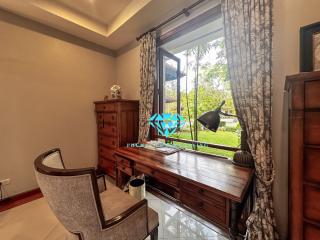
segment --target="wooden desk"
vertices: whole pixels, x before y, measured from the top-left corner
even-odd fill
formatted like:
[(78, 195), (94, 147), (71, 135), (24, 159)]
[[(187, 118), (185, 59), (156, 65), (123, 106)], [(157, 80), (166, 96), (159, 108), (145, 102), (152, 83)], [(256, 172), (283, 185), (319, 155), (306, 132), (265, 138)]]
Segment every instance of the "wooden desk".
[(243, 207), (245, 201), (248, 195), (254, 173), (254, 169), (239, 167), (234, 165), (227, 159), (186, 151), (182, 151), (169, 155), (162, 154), (158, 152), (139, 148), (135, 148), (121, 147), (116, 150), (115, 154), (117, 170), (117, 184), (120, 188), (130, 176), (142, 173), (150, 177), (149, 184), (174, 198), (185, 207), (189, 208), (213, 222), (226, 230), (229, 229), (230, 237), (235, 238), (238, 234), (238, 223)]

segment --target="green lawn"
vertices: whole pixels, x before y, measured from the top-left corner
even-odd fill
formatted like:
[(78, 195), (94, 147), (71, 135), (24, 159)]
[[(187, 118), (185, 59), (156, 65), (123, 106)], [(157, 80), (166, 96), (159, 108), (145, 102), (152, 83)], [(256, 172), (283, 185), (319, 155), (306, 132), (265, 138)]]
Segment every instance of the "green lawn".
[[(238, 134), (234, 132), (224, 131), (220, 131), (214, 132), (206, 130), (202, 130), (204, 131), (199, 131), (198, 136), (198, 141), (203, 142), (230, 146), (234, 147), (238, 147), (240, 145), (240, 141), (239, 136)], [(200, 151), (217, 155), (224, 156), (230, 158), (234, 157), (233, 156), (234, 152), (212, 148), (201, 146), (197, 148)], [(184, 139), (191, 139), (190, 132), (183, 131), (172, 135), (172, 137)], [(185, 148), (192, 149), (192, 148), (191, 144), (182, 143), (178, 142), (174, 142), (174, 144)]]

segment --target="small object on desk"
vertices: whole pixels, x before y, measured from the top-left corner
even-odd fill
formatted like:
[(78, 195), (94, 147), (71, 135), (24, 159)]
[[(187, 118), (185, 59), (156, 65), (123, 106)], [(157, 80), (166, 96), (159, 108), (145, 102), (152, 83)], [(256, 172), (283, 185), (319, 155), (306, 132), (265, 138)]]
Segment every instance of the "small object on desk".
[(150, 141), (145, 144), (144, 148), (151, 150), (157, 151), (166, 154), (172, 154), (177, 152), (183, 149), (179, 147), (170, 144), (162, 143), (164, 142), (154, 141)]
[(246, 134), (244, 130), (242, 130), (241, 133), (241, 149), (235, 152), (235, 153), (232, 160), (233, 164), (244, 167), (254, 167), (254, 163), (253, 156), (251, 155), (249, 147), (247, 143), (247, 138)]

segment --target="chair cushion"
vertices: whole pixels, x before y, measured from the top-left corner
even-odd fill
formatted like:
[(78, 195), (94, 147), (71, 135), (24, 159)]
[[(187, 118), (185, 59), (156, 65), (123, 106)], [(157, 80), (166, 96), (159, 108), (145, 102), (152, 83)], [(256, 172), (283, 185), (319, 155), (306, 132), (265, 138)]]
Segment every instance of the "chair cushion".
[[(137, 203), (138, 203), (138, 200), (137, 200), (128, 194), (116, 187), (111, 185), (108, 185), (107, 190), (103, 192), (100, 194), (101, 202), (104, 213), (105, 219), (108, 220), (120, 215), (122, 213)], [(156, 226), (158, 226), (159, 221), (158, 220), (158, 214), (153, 209), (149, 208), (148, 209), (148, 220), (149, 232), (153, 230)]]

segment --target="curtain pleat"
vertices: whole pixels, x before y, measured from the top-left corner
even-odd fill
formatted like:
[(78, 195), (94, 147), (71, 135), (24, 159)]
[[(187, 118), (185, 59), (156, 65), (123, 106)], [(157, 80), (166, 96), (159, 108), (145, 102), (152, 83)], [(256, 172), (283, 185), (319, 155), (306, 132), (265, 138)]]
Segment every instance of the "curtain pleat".
[(154, 89), (156, 77), (156, 37), (154, 32), (148, 33), (141, 38), (140, 43), (140, 91), (139, 114), (139, 135), (138, 142), (143, 143), (148, 137), (150, 125), (149, 125), (148, 121), (151, 116), (153, 108), (154, 94)]
[(274, 176), (274, 165), (272, 157), (271, 134), (271, 76), (272, 32), (272, 0), (222, 0), (221, 6), (224, 26), (228, 66), (232, 92), (235, 107), (242, 129), (245, 130), (248, 137), (248, 143), (255, 162), (256, 178), (255, 205), (252, 212), (247, 221), (247, 230), (246, 239), (254, 239), (265, 240), (278, 239), (274, 214), (272, 187)]

